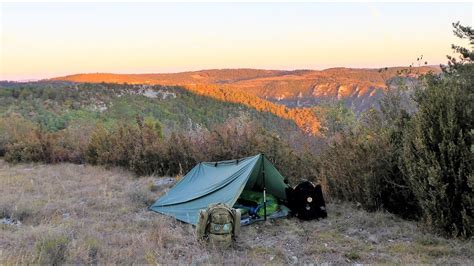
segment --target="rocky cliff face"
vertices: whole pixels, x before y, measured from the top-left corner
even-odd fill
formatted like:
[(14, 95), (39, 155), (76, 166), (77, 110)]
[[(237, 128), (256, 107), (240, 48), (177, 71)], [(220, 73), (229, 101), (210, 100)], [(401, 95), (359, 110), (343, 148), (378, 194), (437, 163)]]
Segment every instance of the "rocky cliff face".
[(320, 71), (308, 71), (300, 73), (292, 73), (275, 77), (268, 77), (252, 79), (232, 83), (235, 88), (247, 92), (276, 103), (283, 104), (290, 107), (308, 107), (320, 104), (322, 102), (343, 101), (347, 107), (352, 108), (356, 113), (360, 113), (377, 104), (380, 98), (383, 97), (385, 91), (390, 87), (405, 86), (409, 88), (414, 87), (416, 83), (416, 76), (427, 73), (431, 71), (437, 73), (440, 71), (438, 67), (422, 67), (414, 69), (411, 73), (402, 73), (405, 68), (390, 68), (381, 70), (371, 69), (349, 69), (345, 68), (331, 69)]

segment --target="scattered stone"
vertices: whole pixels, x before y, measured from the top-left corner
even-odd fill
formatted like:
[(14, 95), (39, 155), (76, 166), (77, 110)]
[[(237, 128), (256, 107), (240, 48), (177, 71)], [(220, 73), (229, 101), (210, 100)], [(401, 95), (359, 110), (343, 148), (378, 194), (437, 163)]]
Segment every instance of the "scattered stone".
[(291, 263), (293, 264), (297, 264), (298, 263), (298, 259), (297, 256), (291, 256), (291, 261), (292, 259)]
[(353, 236), (351, 235), (356, 235), (354, 234), (358, 233), (358, 229), (354, 228), (350, 228), (346, 230), (347, 234)]
[(175, 179), (171, 177), (162, 177), (164, 178), (159, 178), (155, 181), (155, 185), (158, 186), (162, 186), (171, 184), (175, 182)]
[(374, 235), (370, 235), (368, 238), (369, 241), (373, 243), (378, 243), (379, 242), (377, 237)]
[(195, 265), (205, 264), (209, 264), (210, 260), (210, 259), (209, 255), (205, 254), (203, 256), (194, 260), (193, 260), (192, 264)]
[(20, 226), (23, 224), (20, 221), (16, 220), (6, 217), (0, 220), (0, 224), (11, 225)]

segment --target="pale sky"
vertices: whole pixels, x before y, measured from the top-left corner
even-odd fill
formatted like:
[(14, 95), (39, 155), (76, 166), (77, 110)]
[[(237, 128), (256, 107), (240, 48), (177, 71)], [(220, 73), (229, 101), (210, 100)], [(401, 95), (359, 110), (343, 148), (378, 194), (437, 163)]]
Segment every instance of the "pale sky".
[(70, 74), (102, 72), (115, 73), (147, 73), (170, 72), (217, 68), (309, 69), (322, 69), (332, 67), (368, 67), (407, 66), (422, 54), (429, 64), (446, 63), (446, 54), (451, 54), (450, 45), (457, 41), (452, 32), (451, 22), (461, 21), (464, 25), (473, 25), (473, 3), (208, 3), (204, 4), (194, 3), (0, 3), (0, 24), (0, 80), (20, 80), (46, 78)]

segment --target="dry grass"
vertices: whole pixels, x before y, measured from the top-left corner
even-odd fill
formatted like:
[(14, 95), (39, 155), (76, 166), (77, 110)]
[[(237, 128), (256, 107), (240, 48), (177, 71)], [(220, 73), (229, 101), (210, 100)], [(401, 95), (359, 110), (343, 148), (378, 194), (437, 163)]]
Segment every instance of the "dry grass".
[(53, 263), (234, 263), (240, 264), (334, 262), (382, 263), (386, 262), (405, 263), (458, 263), (473, 264), (473, 241), (449, 240), (427, 233), (414, 222), (405, 221), (386, 213), (367, 213), (347, 204), (335, 203), (328, 204), (329, 218), (321, 221), (302, 222), (294, 218), (243, 227), (241, 235), (233, 249), (224, 252), (211, 249), (194, 241), (194, 227), (146, 210), (147, 205), (164, 192), (165, 188), (152, 187), (154, 177), (135, 178), (131, 173), (117, 169), (108, 170), (98, 167), (64, 164), (55, 165), (25, 164), (11, 166), (0, 160), (0, 217), (11, 217), (21, 221), (23, 225), (0, 225), (0, 264)]

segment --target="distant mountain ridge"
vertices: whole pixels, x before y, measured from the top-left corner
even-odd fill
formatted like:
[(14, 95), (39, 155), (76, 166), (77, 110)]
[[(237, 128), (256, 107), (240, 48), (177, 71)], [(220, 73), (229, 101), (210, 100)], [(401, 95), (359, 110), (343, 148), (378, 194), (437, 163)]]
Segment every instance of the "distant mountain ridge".
[[(299, 105), (308, 106), (323, 99), (343, 100), (352, 97), (361, 97), (375, 95), (379, 89), (385, 90), (390, 79), (399, 76), (399, 72), (410, 69), (402, 67), (391, 67), (382, 69), (331, 68), (323, 70), (297, 70), (291, 71), (251, 69), (216, 69), (176, 73), (140, 74), (121, 74), (101, 73), (79, 74), (55, 78), (52, 80), (64, 80), (76, 82), (105, 82), (139, 84), (184, 85), (213, 85), (226, 84), (235, 89), (249, 93), (271, 101), (280, 102), (287, 105), (297, 105), (292, 101), (299, 101)], [(419, 74), (425, 74), (431, 72), (439, 73), (441, 68), (433, 66), (422, 66), (424, 67), (411, 68), (412, 74), (405, 74), (405, 77), (413, 77)]]
[(292, 71), (251, 69), (218, 69), (173, 73), (143, 74), (122, 74), (102, 73), (80, 74), (54, 78), (52, 80), (76, 82), (99, 83), (103, 82), (110, 83), (144, 84), (153, 85), (180, 85), (196, 93), (226, 101), (244, 104), (258, 110), (272, 113), (286, 119), (291, 119), (301, 128), (307, 132), (317, 134), (320, 128), (320, 120), (313, 111), (314, 106), (324, 101), (342, 101), (357, 113), (362, 112), (373, 106), (383, 95), (389, 83), (394, 84), (393, 79), (401, 77), (406, 80), (414, 79), (417, 75), (431, 72), (440, 73), (439, 67), (429, 66), (411, 68), (395, 67), (380, 69), (333, 68), (324, 70), (296, 70)]
[[(232, 69), (214, 69), (173, 73), (122, 74), (106, 73), (92, 73), (76, 74), (53, 78), (50, 80), (62, 80), (76, 82), (100, 82), (149, 84), (178, 85), (199, 84), (203, 85), (212, 84), (233, 84), (243, 88), (250, 87), (256, 81), (264, 83), (271, 81), (277, 82), (293, 80), (318, 81), (328, 79), (330, 80), (336, 77), (342, 78), (342, 80), (356, 80), (360, 82), (370, 82), (376, 85), (383, 86), (385, 81), (389, 78), (397, 76), (400, 71), (410, 69), (405, 67), (393, 67), (382, 69), (358, 68), (341, 68), (331, 68), (323, 70), (268, 70), (244, 68)], [(436, 66), (425, 66), (421, 67), (411, 68), (418, 73), (424, 74), (430, 71), (439, 72), (440, 68)]]
[(105, 82), (126, 83), (153, 84), (159, 83), (165, 85), (178, 85), (201, 84), (214, 84), (231, 83), (243, 80), (282, 75), (285, 71), (275, 70), (243, 69), (209, 69), (211, 70), (190, 71), (186, 72), (170, 73), (133, 74), (94, 73), (78, 74), (61, 77), (53, 78), (53, 80), (66, 80), (76, 82)]

